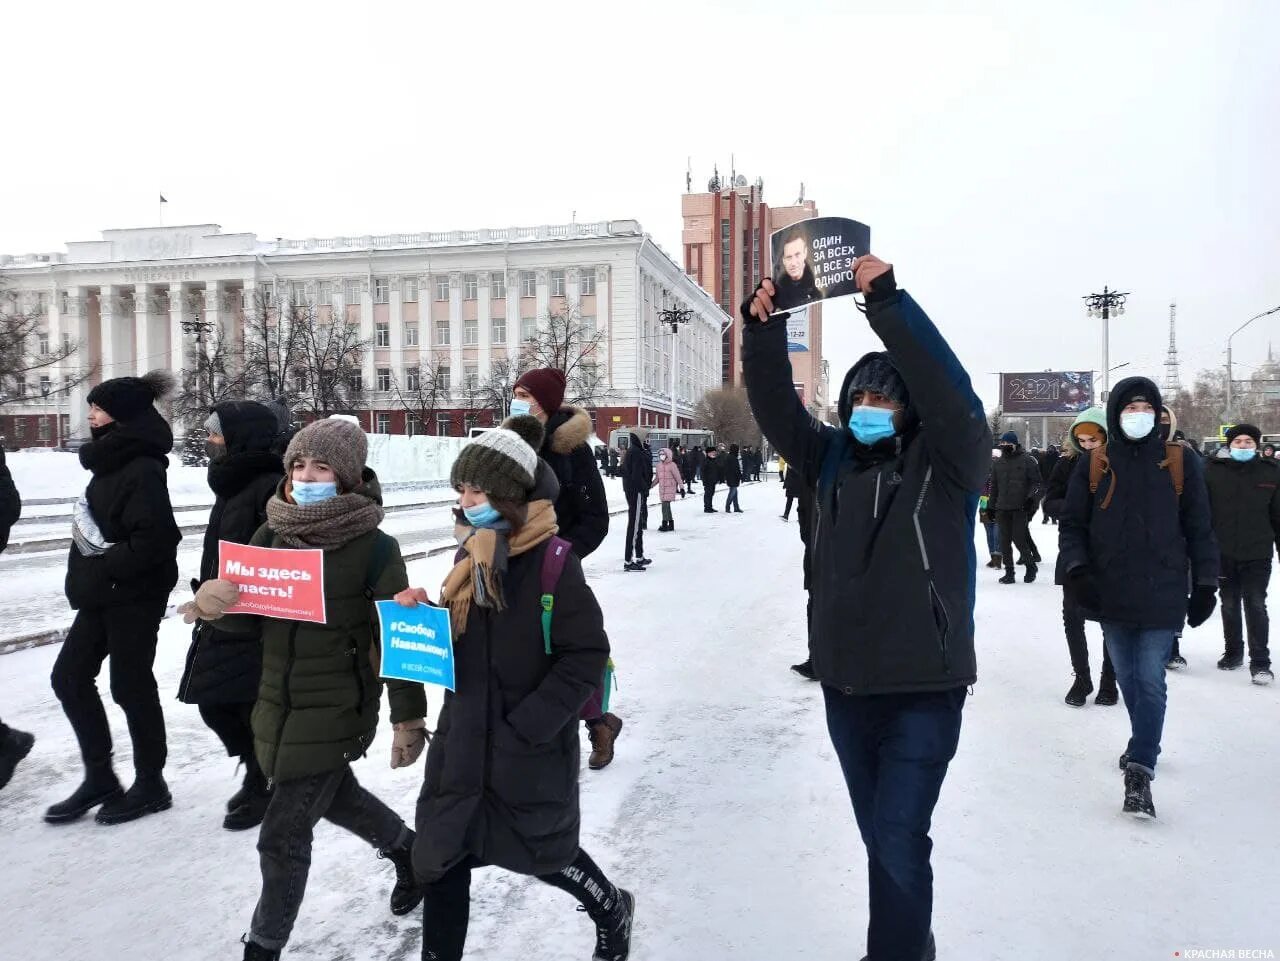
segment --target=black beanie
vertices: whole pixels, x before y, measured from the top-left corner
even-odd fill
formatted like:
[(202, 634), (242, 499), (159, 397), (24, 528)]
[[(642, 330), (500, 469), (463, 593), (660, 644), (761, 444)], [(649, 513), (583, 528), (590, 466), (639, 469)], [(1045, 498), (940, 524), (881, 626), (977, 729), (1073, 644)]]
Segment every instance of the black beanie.
[(94, 387), (87, 396), (87, 403), (95, 405), (106, 412), (114, 421), (125, 422), (135, 419), (157, 401), (167, 396), (174, 390), (175, 382), (173, 374), (166, 370), (153, 370), (140, 377), (128, 376), (106, 380)]
[(849, 407), (853, 406), (853, 394), (858, 391), (872, 391), (882, 395), (900, 404), (904, 407), (908, 406), (908, 394), (906, 386), (900, 374), (887, 353), (882, 352), (872, 355), (856, 370), (849, 381), (846, 397), (846, 401)]
[(1229, 444), (1235, 439), (1240, 436), (1248, 436), (1252, 438), (1257, 446), (1261, 446), (1261, 432), (1259, 428), (1251, 424), (1244, 423), (1233, 426), (1226, 431), (1227, 444)]

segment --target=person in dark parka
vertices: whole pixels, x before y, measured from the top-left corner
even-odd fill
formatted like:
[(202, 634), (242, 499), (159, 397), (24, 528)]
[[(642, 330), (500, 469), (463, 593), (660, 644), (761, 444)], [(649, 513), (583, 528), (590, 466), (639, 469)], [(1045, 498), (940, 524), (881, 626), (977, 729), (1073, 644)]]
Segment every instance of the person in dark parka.
[(1120, 761), (1125, 773), (1124, 811), (1141, 817), (1155, 817), (1150, 789), (1160, 748), (1166, 708), (1165, 668), (1175, 635), (1185, 623), (1196, 628), (1208, 620), (1216, 603), (1219, 561), (1201, 458), (1182, 451), (1182, 491), (1178, 493), (1169, 453), (1155, 422), (1163, 403), (1157, 386), (1144, 376), (1123, 379), (1111, 392), (1107, 407), (1106, 472), (1099, 478), (1096, 491), (1090, 491), (1090, 458), (1081, 458), (1071, 478), (1058, 530), (1066, 585), (1090, 619), (1099, 620), (1131, 724), (1131, 737)]
[(631, 430), (621, 469), (628, 512), (627, 532), (624, 553), (624, 571), (643, 571), (650, 562), (644, 555), (643, 532), (646, 528), (648, 492), (656, 483), (653, 470), (652, 452), (647, 442), (648, 430), (637, 426)]
[[(580, 845), (578, 714), (605, 669), (610, 649), (599, 607), (575, 555), (567, 553), (555, 590), (549, 637), (543, 634), (542, 575), (548, 551), (555, 549), (557, 481), (535, 453), (541, 444), (542, 426), (532, 417), (516, 416), (462, 448), (450, 477), (459, 494), (456, 565), (446, 577), (438, 602), (449, 608), (455, 643), (455, 690), (447, 693), (428, 753), (424, 783), (418, 802), (413, 864), (424, 887), (423, 958), (439, 961), (461, 960), (468, 926), (470, 880), (473, 869), (487, 864), (535, 877), (576, 897), (597, 928), (597, 960), (622, 961), (629, 953), (634, 897), (613, 885)], [(419, 587), (396, 598), (408, 606), (431, 601)]]
[(705, 513), (713, 513), (718, 511), (713, 504), (713, 500), (716, 486), (723, 480), (723, 469), (721, 456), (717, 447), (710, 447), (706, 451), (700, 470), (701, 478), (704, 487), (703, 496)]
[(773, 316), (772, 283), (765, 280), (742, 310), (744, 372), (752, 412), (772, 447), (816, 484), (811, 577), (813, 612), (810, 645), (814, 673), (822, 684), (830, 735), (841, 764), (868, 856), (870, 918), (867, 937), (870, 958), (914, 959), (931, 956), (933, 887), (928, 830), (949, 762), (957, 749), (967, 687), (976, 680), (973, 614), (976, 576), (975, 519), (978, 495), (990, 467), (991, 434), (981, 402), (959, 360), (921, 308), (895, 284), (892, 266), (868, 254), (855, 260), (855, 279), (866, 298), (867, 320), (887, 350), (866, 355), (847, 374), (838, 397), (841, 428), (817, 422), (797, 398), (787, 353), (785, 316)]
[(994, 513), (999, 527), (1001, 539), (1001, 552), (1006, 572), (999, 583), (1011, 584), (1016, 582), (1013, 547), (1016, 545), (1026, 562), (1025, 582), (1030, 583), (1035, 580), (1039, 558), (1028, 531), (1028, 519), (1043, 490), (1039, 465), (1033, 457), (1021, 449), (1016, 432), (1008, 431), (998, 440), (1002, 456), (991, 464), (991, 489), (988, 509)]
[[(170, 808), (171, 796), (162, 774), (167, 755), (165, 724), (153, 670), (159, 626), (178, 575), (176, 556), (180, 535), (170, 503), (166, 475), (173, 434), (154, 404), (172, 391), (175, 382), (168, 371), (153, 371), (142, 377), (121, 377), (99, 383), (88, 395), (92, 440), (79, 449), (79, 461), (92, 475), (81, 503), (76, 506), (65, 588), (67, 599), (77, 614), (55, 662), (50, 680), (76, 735), (85, 767), (85, 780), (69, 798), (48, 808), (44, 819), (52, 824), (74, 821), (99, 804), (98, 823), (116, 824)], [(95, 679), (109, 654), (112, 697), (125, 713), (133, 746), (134, 784), (123, 794), (112, 766), (112, 736)]]
[[(18, 763), (31, 751), (35, 741), (34, 736), (29, 733), (13, 729), (0, 720), (0, 788), (4, 787), (10, 780)], [(0, 446), (0, 553), (6, 548), (11, 528), (21, 516), (21, 499), (6, 462), (4, 449)]]
[(731, 445), (728, 455), (723, 464), (723, 479), (728, 489), (724, 511), (728, 513), (732, 512), (743, 513), (738, 500), (738, 493), (743, 477), (743, 470), (737, 445)]
[(1214, 529), (1221, 553), (1220, 592), (1225, 651), (1217, 666), (1222, 670), (1234, 670), (1243, 665), (1245, 646), (1244, 630), (1247, 626), (1250, 676), (1255, 684), (1266, 685), (1273, 681), (1269, 651), (1269, 620), (1265, 601), (1276, 547), (1280, 542), (1280, 469), (1275, 460), (1258, 457), (1261, 430), (1250, 424), (1237, 424), (1227, 431), (1228, 446), (1206, 464), (1206, 481), (1211, 505)]
[(687, 463), (682, 468), (689, 491), (693, 494), (695, 481), (700, 480), (702, 465), (705, 459), (705, 454), (702, 447), (695, 445), (687, 450)]
[[(197, 705), (204, 723), (220, 738), (229, 756), (239, 758), (246, 766), (242, 786), (227, 803), (223, 827), (229, 830), (244, 830), (260, 825), (270, 799), (267, 780), (254, 754), (251, 714), (257, 699), (262, 670), (260, 625), (243, 634), (228, 633), (203, 619), (195, 624), (178, 695), (184, 703)], [(201, 583), (218, 577), (219, 540), (246, 545), (266, 520), (266, 507), (285, 473), (281, 453), (273, 450), (281, 430), (275, 410), (254, 401), (230, 401), (216, 405), (204, 425), (208, 433), (208, 482), (215, 499), (205, 531), (199, 579), (192, 579), (193, 592)]]

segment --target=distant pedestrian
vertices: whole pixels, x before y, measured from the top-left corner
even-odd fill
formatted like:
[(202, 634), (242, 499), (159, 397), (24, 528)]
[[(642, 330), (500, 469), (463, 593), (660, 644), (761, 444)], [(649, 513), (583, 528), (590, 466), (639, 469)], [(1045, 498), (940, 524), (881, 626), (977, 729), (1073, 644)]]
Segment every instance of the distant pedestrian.
[(737, 445), (731, 445), (728, 455), (723, 466), (723, 477), (728, 490), (724, 511), (728, 513), (732, 512), (743, 513), (738, 500), (738, 490), (742, 480), (742, 470), (739, 458), (739, 451)]
[(618, 448), (610, 447), (608, 453), (608, 476), (616, 479), (619, 475), (620, 456)]
[[(32, 734), (11, 728), (0, 719), (0, 790), (9, 782), (18, 763), (28, 755), (36, 741)], [(21, 499), (6, 462), (4, 450), (0, 446), (0, 553), (7, 545), (11, 528), (21, 516)]]
[(1027, 564), (1024, 580), (1028, 584), (1035, 580), (1040, 558), (1030, 539), (1027, 522), (1042, 489), (1039, 466), (1033, 457), (1022, 449), (1016, 432), (1006, 431), (999, 440), (1001, 456), (992, 466), (989, 507), (995, 514), (1000, 530), (1002, 555), (1006, 573), (999, 581), (1003, 584), (1011, 584), (1016, 582), (1013, 548), (1017, 546)]
[(670, 449), (665, 448), (659, 451), (659, 463), (657, 469), (657, 484), (659, 491), (663, 519), (658, 531), (669, 532), (675, 530), (671, 508), (671, 504), (684, 481), (679, 467), (675, 462)]
[(624, 461), (622, 466), (624, 493), (628, 510), (628, 519), (626, 541), (624, 549), (624, 570), (630, 572), (644, 571), (652, 562), (644, 556), (643, 534), (647, 515), (647, 496), (655, 483), (651, 451), (646, 442), (648, 430), (642, 427), (634, 427), (631, 431)]
[(701, 467), (701, 478), (703, 485), (704, 513), (713, 513), (718, 511), (712, 504), (716, 486), (722, 480), (722, 469), (718, 449), (714, 446), (707, 449)]

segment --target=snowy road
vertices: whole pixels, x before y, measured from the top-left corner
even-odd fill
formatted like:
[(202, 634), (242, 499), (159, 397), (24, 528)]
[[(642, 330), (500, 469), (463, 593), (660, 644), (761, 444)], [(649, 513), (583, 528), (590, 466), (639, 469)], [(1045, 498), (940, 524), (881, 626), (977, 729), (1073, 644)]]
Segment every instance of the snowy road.
[[(796, 958), (850, 961), (862, 955), (865, 908), (864, 857), (823, 721), (820, 690), (786, 671), (802, 653), (804, 608), (796, 527), (778, 520), (783, 496), (777, 481), (742, 488), (743, 515), (703, 515), (700, 498), (676, 503), (677, 533), (647, 535), (654, 565), (646, 574), (623, 574), (621, 524), (586, 568), (603, 606), (621, 677), (614, 709), (627, 721), (612, 767), (583, 774), (583, 845), (617, 881), (638, 894), (635, 961), (759, 961)], [(1222, 644), (1217, 618), (1183, 642), (1190, 670), (1171, 678), (1170, 711), (1159, 777), (1153, 786), (1159, 822), (1139, 824), (1120, 816), (1121, 780), (1114, 762), (1128, 731), (1122, 707), (1070, 709), (1061, 702), (1070, 680), (1056, 590), (1048, 577), (1033, 585), (1002, 586), (981, 570), (978, 613), (979, 683), (966, 709), (965, 730), (935, 818), (936, 928), (941, 958), (951, 961), (1163, 960), (1194, 949), (1280, 949), (1280, 872), (1271, 825), (1280, 786), (1280, 689), (1255, 689), (1244, 674), (1213, 669)], [(38, 735), (36, 749), (0, 797), (7, 957), (87, 961), (146, 956), (186, 961), (236, 957), (259, 886), (254, 837), (221, 831), (222, 804), (237, 784), (232, 767), (193, 709), (166, 699), (174, 810), (130, 825), (106, 829), (86, 820), (60, 829), (43, 825), (39, 813), (74, 787), (79, 768), (73, 738), (46, 682), (56, 646), (0, 657), (0, 715)], [(390, 868), (351, 836), (322, 823), (305, 904), (287, 958), (354, 961), (418, 958), (415, 922), (387, 913)], [(492, 870), (476, 873), (469, 958), (586, 961), (593, 943), (589, 925), (560, 892)], [(356, 775), (409, 818), (423, 770), (389, 771), (386, 727)], [(173, 694), (188, 632), (172, 620), (163, 629), (157, 668), (163, 692)], [(434, 591), (450, 562), (442, 556), (410, 565), (411, 580)], [(29, 571), (32, 591), (49, 579), (51, 598), (61, 582), (61, 566)], [(1037, 524), (1033, 530), (1047, 559), (1053, 554), (1053, 533)], [(127, 736), (116, 751), (121, 770), (129, 768)], [(108, 705), (114, 731), (125, 732), (122, 714)]]

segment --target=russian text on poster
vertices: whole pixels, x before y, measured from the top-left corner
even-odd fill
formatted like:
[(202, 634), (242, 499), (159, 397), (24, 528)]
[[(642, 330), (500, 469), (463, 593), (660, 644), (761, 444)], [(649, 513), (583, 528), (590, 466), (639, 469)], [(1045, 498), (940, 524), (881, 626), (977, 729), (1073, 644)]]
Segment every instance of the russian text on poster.
[(392, 600), (376, 601), (380, 625), (381, 677), (435, 684), (455, 691), (455, 668), (449, 609), (420, 604), (415, 607), (405, 607)]
[(219, 577), (234, 583), (239, 587), (239, 602), (226, 610), (228, 614), (251, 614), (268, 617), (317, 623), (326, 623), (323, 550), (263, 548), (219, 540)]

